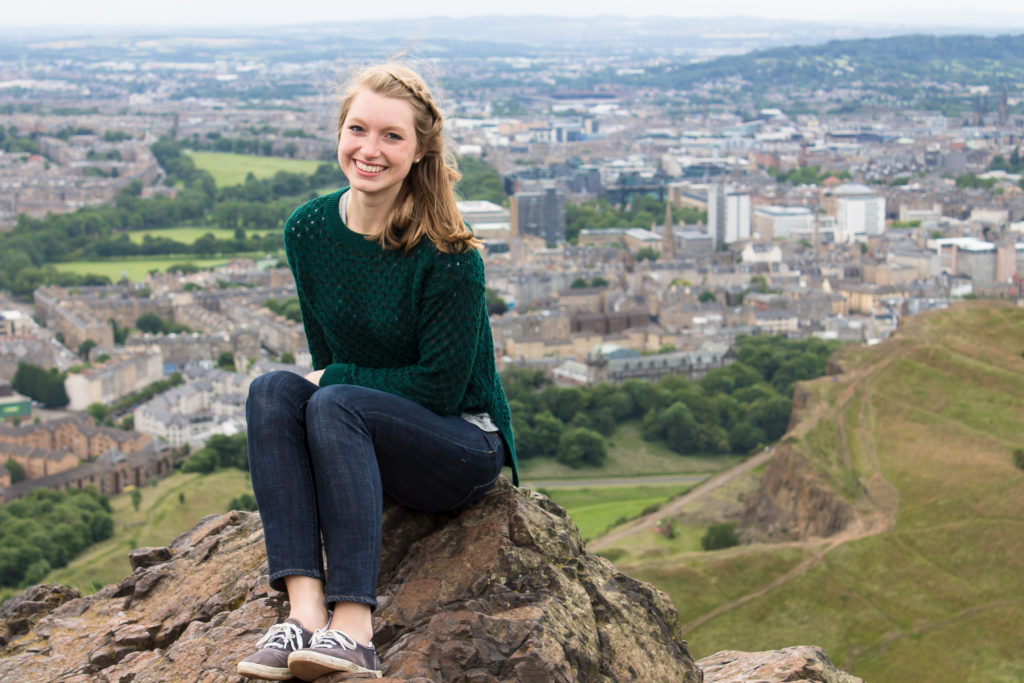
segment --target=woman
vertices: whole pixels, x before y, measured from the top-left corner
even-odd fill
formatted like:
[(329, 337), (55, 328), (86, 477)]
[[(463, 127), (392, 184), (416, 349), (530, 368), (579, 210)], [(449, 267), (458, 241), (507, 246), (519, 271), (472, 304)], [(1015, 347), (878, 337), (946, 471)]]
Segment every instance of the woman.
[(285, 252), (295, 280), (314, 369), (306, 378), (287, 372), (272, 372), (253, 381), (247, 403), (249, 461), (254, 490), (264, 527), (271, 588), (288, 592), (289, 617), (266, 632), (255, 653), (238, 664), (238, 673), (255, 678), (312, 680), (333, 670), (380, 674), (380, 664), (371, 642), (381, 538), (382, 494), (414, 509), (431, 512), (457, 509), (485, 495), (506, 463), (517, 478), (509, 409), (495, 367), (479, 244), (459, 217), (452, 187), (458, 175), (445, 154), (441, 115), (421, 77), (402, 65), (389, 64), (367, 68), (347, 87), (338, 118), (338, 160), (350, 186), (306, 203), (294, 212), (285, 225)]

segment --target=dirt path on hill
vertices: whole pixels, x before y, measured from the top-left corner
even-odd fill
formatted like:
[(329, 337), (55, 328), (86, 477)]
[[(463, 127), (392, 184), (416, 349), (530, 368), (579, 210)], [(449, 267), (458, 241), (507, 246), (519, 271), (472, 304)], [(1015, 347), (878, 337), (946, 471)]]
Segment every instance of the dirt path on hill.
[(642, 531), (654, 530), (659, 519), (677, 514), (687, 504), (705, 497), (727, 484), (746, 474), (771, 458), (774, 451), (766, 450), (748, 459), (735, 467), (715, 475), (686, 494), (668, 503), (653, 513), (640, 517), (617, 528), (608, 534), (587, 543), (588, 550), (594, 552), (611, 546), (626, 537)]
[[(843, 531), (828, 538), (816, 538), (772, 544), (771, 547), (790, 547), (810, 549), (812, 554), (792, 568), (766, 584), (721, 605), (683, 625), (683, 634), (688, 633), (715, 618), (763, 595), (806, 573), (821, 563), (829, 552), (843, 544), (883, 532), (894, 522), (899, 506), (898, 492), (882, 474), (875, 439), (876, 412), (872, 401), (874, 389), (871, 381), (897, 359), (905, 357), (913, 350), (909, 347), (889, 354), (878, 362), (838, 376), (848, 383), (839, 393), (833, 405), (823, 404), (814, 407), (802, 418), (794, 431), (803, 432), (812, 427), (822, 415), (834, 410), (847, 435), (845, 408), (852, 399), (859, 398), (858, 424), (853, 430), (859, 443), (863, 460), (860, 465), (868, 470), (864, 484), (865, 492), (872, 505), (873, 511), (858, 518)], [(706, 497), (721, 487), (748, 473), (771, 458), (775, 451), (764, 451), (732, 469), (717, 475), (687, 494), (653, 513), (635, 520), (587, 544), (591, 552), (610, 547), (630, 535), (654, 529), (658, 519), (679, 513), (685, 505)], [(748, 546), (721, 551), (742, 553), (765, 548)], [(853, 467), (858, 463), (848, 461), (848, 452), (846, 466)]]
[[(865, 492), (873, 507), (873, 513), (857, 517), (846, 529), (828, 538), (816, 538), (772, 545), (812, 549), (812, 555), (768, 583), (723, 604), (683, 625), (683, 634), (688, 633), (717, 617), (759, 597), (806, 573), (821, 563), (829, 552), (841, 545), (880, 533), (890, 528), (895, 520), (899, 507), (899, 493), (882, 474), (875, 438), (876, 414), (873, 402), (874, 387), (872, 381), (894, 361), (909, 354), (912, 349), (908, 348), (888, 354), (885, 358), (869, 366), (857, 369), (843, 378), (850, 383), (841, 390), (832, 408), (843, 426), (843, 434), (850, 434), (846, 425), (845, 408), (854, 397), (860, 400), (857, 425), (854, 431), (859, 442), (861, 452), (871, 476), (863, 483)], [(805, 428), (810, 428), (829, 408), (823, 405), (800, 421)], [(845, 464), (853, 468), (856, 464), (848, 460)]]

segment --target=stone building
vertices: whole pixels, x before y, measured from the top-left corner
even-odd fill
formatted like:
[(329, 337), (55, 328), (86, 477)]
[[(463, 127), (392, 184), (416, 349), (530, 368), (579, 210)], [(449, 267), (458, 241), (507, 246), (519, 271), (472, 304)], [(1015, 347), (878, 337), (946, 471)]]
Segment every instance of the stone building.
[(83, 410), (92, 403), (110, 404), (163, 378), (163, 360), (161, 351), (158, 346), (126, 348), (117, 353), (117, 357), (79, 372), (69, 374), (65, 380), (65, 389), (69, 399), (68, 409), (77, 411)]

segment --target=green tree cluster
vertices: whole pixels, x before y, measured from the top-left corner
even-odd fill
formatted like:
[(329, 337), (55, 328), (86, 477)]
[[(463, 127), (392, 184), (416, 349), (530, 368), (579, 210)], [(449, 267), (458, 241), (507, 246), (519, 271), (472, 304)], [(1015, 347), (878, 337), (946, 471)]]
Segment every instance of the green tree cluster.
[(995, 178), (981, 178), (972, 173), (958, 175), (955, 179), (955, 184), (957, 188), (964, 189), (983, 189), (990, 190), (997, 182)]
[(64, 387), (65, 374), (55, 368), (45, 369), (36, 365), (23, 362), (19, 363), (12, 381), (12, 388), (16, 391), (44, 404), (48, 407), (55, 408), (66, 406), (69, 400)]
[(786, 183), (796, 185), (819, 185), (827, 178), (833, 176), (842, 180), (846, 180), (852, 177), (849, 171), (844, 170), (836, 171), (825, 170), (815, 164), (794, 168), (785, 173), (773, 166), (766, 167), (766, 171), (780, 183)]
[(17, 129), (13, 126), (6, 128), (0, 124), (0, 150), (10, 153), (18, 153), (39, 154), (40, 150), (38, 144), (35, 134), (26, 136), (20, 135)]
[(187, 457), (182, 465), (182, 472), (196, 472), (207, 474), (219, 468), (226, 468), (233, 467), (248, 471), (247, 446), (246, 434), (240, 433), (231, 436), (215, 435), (209, 439), (204, 447), (192, 453)]
[(485, 293), (485, 299), (488, 315), (501, 315), (508, 311), (508, 304), (496, 291), (490, 288), (486, 288)]
[(187, 326), (179, 323), (174, 323), (165, 319), (154, 313), (144, 313), (136, 320), (135, 327), (143, 332), (156, 334), (186, 333), (192, 331)]
[(21, 587), (37, 583), (53, 568), (62, 567), (91, 544), (107, 539), (113, 534), (114, 525), (109, 501), (93, 487), (61, 493), (42, 488), (0, 506), (0, 587)]
[(739, 543), (739, 538), (736, 532), (735, 523), (729, 522), (723, 522), (714, 524), (708, 527), (701, 539), (702, 548), (707, 551), (726, 548), (734, 546)]
[(1019, 147), (1015, 147), (1008, 159), (1000, 154), (994, 155), (989, 167), (990, 170), (1002, 170), (1011, 173), (1019, 173), (1024, 172), (1024, 158), (1022, 158)]
[[(626, 207), (621, 209), (614, 207), (605, 199), (577, 204), (566, 204), (566, 235), (569, 242), (576, 243), (581, 229), (600, 229), (626, 227), (649, 227), (652, 223), (660, 225), (664, 222), (665, 210), (665, 202), (649, 196), (638, 196)], [(673, 208), (672, 214), (674, 223), (706, 223), (708, 213), (689, 207)]]
[(12, 484), (26, 480), (26, 474), (24, 468), (16, 461), (10, 457), (4, 465), (10, 474)]
[(656, 382), (633, 379), (617, 386), (604, 384), (589, 388), (557, 387), (549, 384), (542, 372), (509, 367), (503, 374), (503, 384), (511, 407), (518, 454), (523, 460), (536, 457), (553, 458), (574, 467), (602, 464), (606, 456), (606, 440), (624, 420), (639, 420), (645, 440), (661, 442), (678, 454), (743, 454), (779, 439), (787, 429), (792, 409), (793, 383), (824, 375), (826, 360), (838, 344), (815, 339), (791, 340), (778, 336), (742, 336), (736, 342), (737, 362), (713, 370), (696, 382), (679, 375), (670, 375)]
[(302, 322), (302, 316), (298, 297), (292, 297), (279, 300), (271, 298), (266, 300), (263, 305), (273, 312), (295, 322)]
[(501, 177), (497, 171), (483, 160), (468, 156), (459, 158), (458, 165), (461, 176), (455, 187), (457, 196), (466, 200), (484, 200), (500, 205), (506, 200)]
[(249, 493), (244, 493), (232, 499), (228, 502), (227, 511), (229, 512), (233, 510), (246, 511), (257, 511), (257, 504), (254, 496)]

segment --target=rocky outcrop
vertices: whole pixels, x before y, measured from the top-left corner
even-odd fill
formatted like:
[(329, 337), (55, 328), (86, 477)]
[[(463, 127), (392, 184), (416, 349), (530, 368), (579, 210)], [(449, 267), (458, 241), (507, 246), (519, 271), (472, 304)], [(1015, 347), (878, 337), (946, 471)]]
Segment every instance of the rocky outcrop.
[(723, 651), (697, 661), (704, 674), (704, 683), (747, 683), (754, 681), (766, 683), (795, 681), (809, 683), (863, 683), (862, 679), (835, 668), (823, 650), (813, 646), (798, 646), (775, 651), (753, 652)]
[(760, 540), (802, 539), (832, 536), (845, 528), (855, 519), (852, 507), (824, 482), (804, 457), (794, 452), (784, 443), (776, 447), (777, 451), (763, 475), (756, 491), (744, 498), (742, 525), (752, 530)]
[[(540, 495), (502, 483), (494, 491), (456, 515), (425, 515), (392, 504), (385, 507), (384, 538), (374, 639), (383, 658), (385, 675), (393, 680), (442, 681), (663, 681), (698, 683), (702, 676), (681, 638), (677, 614), (667, 595), (616, 570), (608, 561), (585, 552), (579, 533), (562, 509)], [(167, 548), (141, 549), (132, 554), (133, 572), (122, 581), (83, 598), (52, 587), (36, 587), (37, 594), (20, 596), (10, 609), (21, 617), (0, 650), (0, 680), (60, 680), (66, 683), (92, 682), (239, 681), (234, 664), (249, 653), (264, 630), (286, 614), (283, 597), (268, 587), (260, 521), (257, 514), (236, 512), (205, 519)]]

